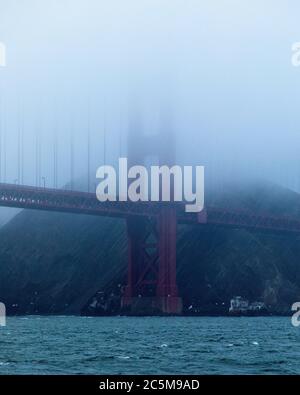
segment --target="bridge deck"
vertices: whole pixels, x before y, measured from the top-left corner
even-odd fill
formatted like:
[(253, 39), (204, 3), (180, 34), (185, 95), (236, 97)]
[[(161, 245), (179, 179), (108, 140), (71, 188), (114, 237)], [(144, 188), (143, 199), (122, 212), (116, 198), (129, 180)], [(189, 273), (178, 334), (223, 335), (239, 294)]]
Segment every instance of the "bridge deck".
[(103, 203), (98, 201), (95, 194), (91, 193), (58, 189), (40, 188), (0, 183), (0, 206), (61, 212), (125, 218), (134, 215), (153, 217), (158, 216), (162, 206), (167, 205), (176, 206), (177, 212), (177, 218), (180, 223), (209, 225), (251, 229), (264, 231), (279, 232), (300, 233), (300, 220), (284, 216), (278, 216), (262, 215), (248, 211), (234, 210), (227, 210), (214, 207), (207, 207), (200, 213), (186, 213), (184, 209), (184, 204), (178, 203), (142, 202), (114, 202), (108, 201)]

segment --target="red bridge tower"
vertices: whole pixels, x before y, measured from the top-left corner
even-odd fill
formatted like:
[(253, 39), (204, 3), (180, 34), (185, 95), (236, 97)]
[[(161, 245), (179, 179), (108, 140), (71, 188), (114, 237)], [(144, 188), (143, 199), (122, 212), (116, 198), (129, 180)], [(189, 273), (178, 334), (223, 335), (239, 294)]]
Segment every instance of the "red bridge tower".
[[(128, 245), (128, 281), (122, 301), (122, 308), (133, 314), (182, 314), (182, 301), (178, 294), (176, 279), (176, 243), (177, 225), (176, 210), (172, 204), (165, 203), (161, 208), (157, 217), (144, 217), (131, 215), (127, 219)], [(156, 162), (150, 165), (158, 164), (171, 166), (174, 162), (175, 153), (174, 140), (168, 121), (162, 123), (163, 128), (160, 134), (149, 136), (142, 134), (141, 123), (136, 119), (131, 124), (128, 142), (128, 156), (130, 166), (136, 164), (147, 165), (147, 159), (156, 157)]]

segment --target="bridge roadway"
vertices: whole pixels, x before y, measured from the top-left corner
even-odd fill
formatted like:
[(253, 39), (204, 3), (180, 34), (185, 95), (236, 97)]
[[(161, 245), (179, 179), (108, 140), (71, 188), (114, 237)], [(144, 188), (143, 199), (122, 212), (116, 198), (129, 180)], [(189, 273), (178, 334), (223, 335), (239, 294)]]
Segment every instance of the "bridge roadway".
[(254, 213), (244, 210), (230, 210), (214, 207), (207, 207), (200, 213), (185, 213), (184, 204), (179, 203), (143, 202), (99, 202), (96, 197), (95, 193), (91, 193), (58, 189), (42, 188), (2, 183), (0, 183), (0, 206), (27, 209), (31, 209), (103, 216), (126, 218), (133, 216), (155, 217), (159, 215), (161, 207), (165, 205), (172, 206), (176, 205), (177, 221), (184, 224), (195, 224), (221, 226), (239, 228), (245, 228), (260, 231), (296, 233), (300, 233), (300, 220), (285, 216), (273, 216), (266, 214)]

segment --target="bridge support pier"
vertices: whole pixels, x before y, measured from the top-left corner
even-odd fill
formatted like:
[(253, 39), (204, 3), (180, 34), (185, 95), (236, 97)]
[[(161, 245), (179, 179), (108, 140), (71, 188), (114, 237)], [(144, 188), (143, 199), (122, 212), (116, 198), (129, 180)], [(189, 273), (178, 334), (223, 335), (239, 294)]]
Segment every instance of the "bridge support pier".
[(124, 295), (122, 299), (122, 309), (129, 314), (140, 315), (162, 314), (169, 315), (178, 315), (182, 313), (182, 300), (178, 295), (178, 291), (176, 281), (176, 230), (177, 226), (176, 209), (172, 207), (162, 207), (157, 218), (132, 216), (127, 218), (128, 245), (128, 280)]

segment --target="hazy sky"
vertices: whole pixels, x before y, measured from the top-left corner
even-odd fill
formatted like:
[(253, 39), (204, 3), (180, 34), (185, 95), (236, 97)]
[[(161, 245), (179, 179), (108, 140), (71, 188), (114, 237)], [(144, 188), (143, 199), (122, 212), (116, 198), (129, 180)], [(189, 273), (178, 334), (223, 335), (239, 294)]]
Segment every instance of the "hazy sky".
[(144, 133), (154, 133), (159, 129), (160, 115), (166, 108), (171, 109), (173, 127), (177, 143), (177, 159), (179, 163), (206, 165), (209, 177), (252, 175), (264, 176), (300, 190), (300, 131), (299, 120), (300, 98), (300, 69), (291, 65), (291, 45), (300, 39), (300, 3), (296, 0), (208, 0), (0, 0), (0, 40), (7, 46), (7, 68), (0, 68), (0, 88), (2, 137), (1, 162), (1, 178), (11, 182), (18, 182), (18, 134), (23, 135), (24, 149), (22, 164), (24, 183), (33, 185), (36, 181), (36, 139), (38, 134), (42, 146), (40, 180), (43, 176), (48, 187), (53, 185), (54, 136), (58, 135), (58, 185), (62, 185), (70, 180), (70, 141), (73, 133), (74, 155), (74, 177), (80, 178), (87, 170), (87, 129), (91, 134), (91, 172), (103, 163), (104, 130), (106, 130), (106, 163), (113, 163), (120, 154), (126, 155), (126, 138), (129, 118), (140, 112), (144, 125)]

